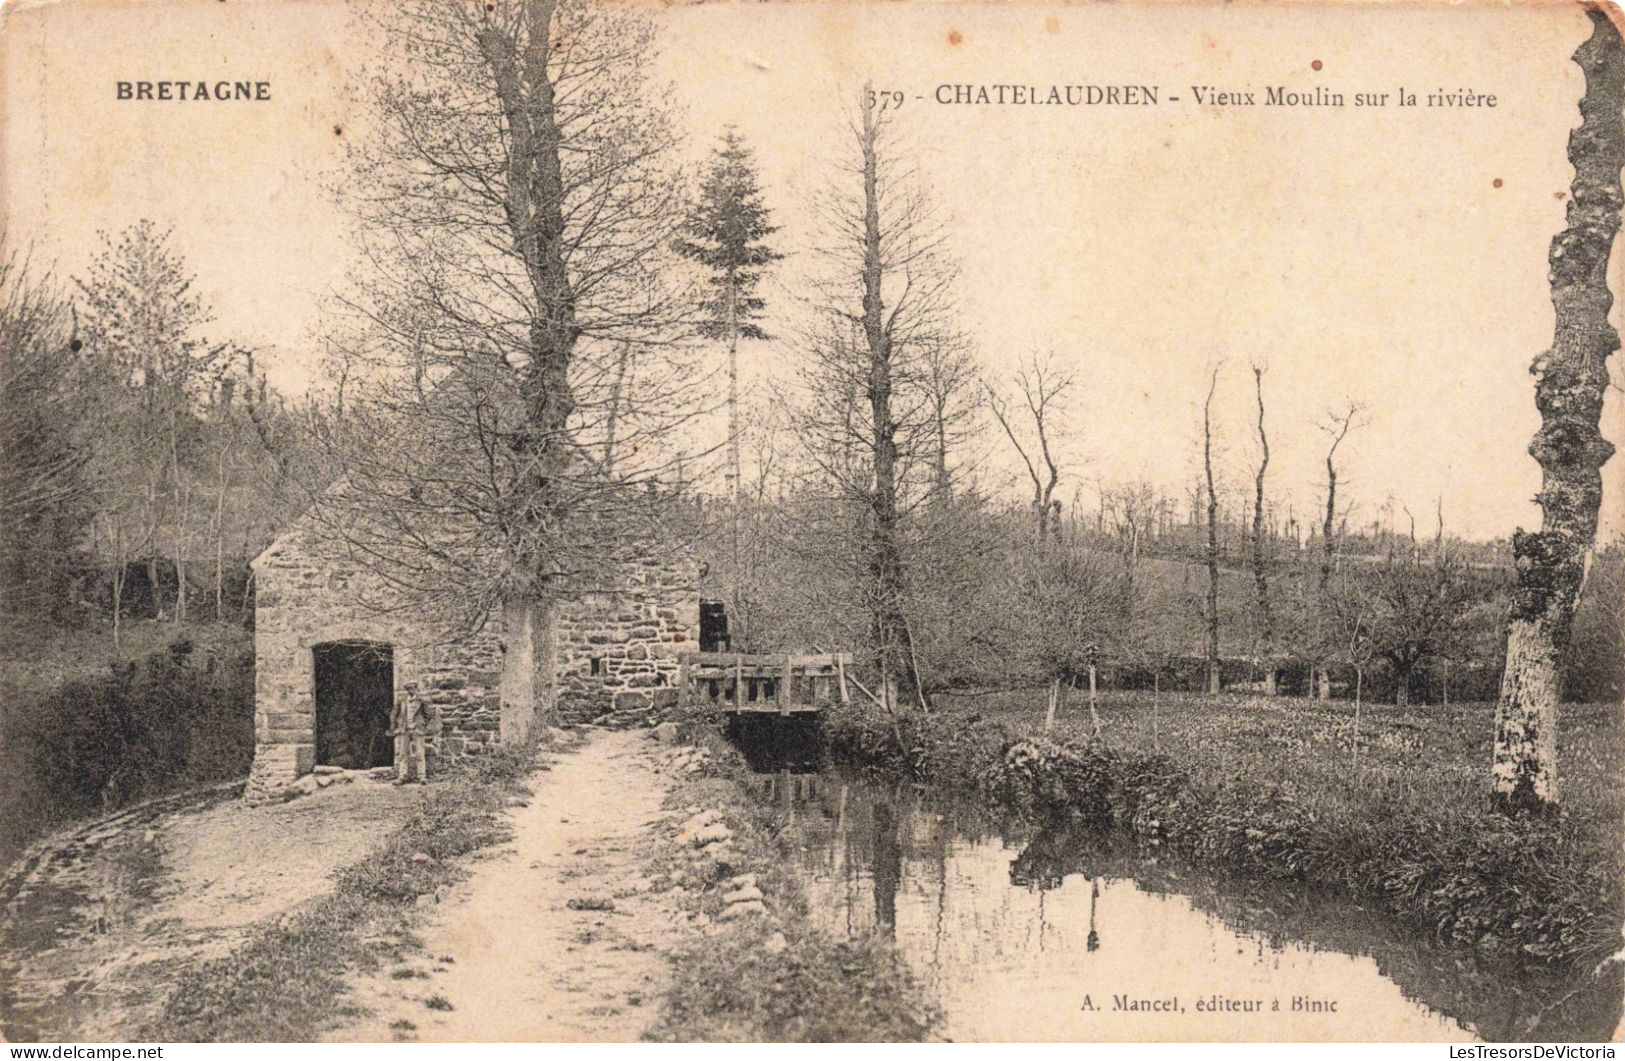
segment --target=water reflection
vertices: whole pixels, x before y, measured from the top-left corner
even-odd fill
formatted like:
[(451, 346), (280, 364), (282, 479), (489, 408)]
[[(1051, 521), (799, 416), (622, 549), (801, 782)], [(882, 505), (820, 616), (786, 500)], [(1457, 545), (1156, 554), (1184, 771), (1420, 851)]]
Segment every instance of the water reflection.
[(763, 797), (781, 809), (809, 879), (813, 914), (837, 932), (882, 934), (893, 939), (944, 1010), (948, 1037), (961, 1040), (1312, 1039), (1461, 1041), (1475, 1038), (1595, 1039), (1607, 1036), (1617, 1011), (1617, 980), (1545, 1014), (1536, 1031), (1528, 1023), (1566, 987), (1556, 980), (1482, 969), (1461, 952), (1431, 947), (1373, 914), (1300, 891), (1256, 887), (1236, 888), (1108, 848), (1097, 836), (1030, 829), (968, 805), (899, 787), (802, 769), (758, 775)]

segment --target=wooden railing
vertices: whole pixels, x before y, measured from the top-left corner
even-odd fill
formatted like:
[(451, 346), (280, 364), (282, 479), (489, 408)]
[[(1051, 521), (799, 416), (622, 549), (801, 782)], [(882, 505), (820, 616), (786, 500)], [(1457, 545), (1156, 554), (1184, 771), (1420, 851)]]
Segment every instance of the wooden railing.
[(685, 653), (679, 656), (679, 693), (685, 707), (698, 700), (724, 712), (785, 714), (815, 712), (832, 703), (849, 701), (846, 672), (851, 660), (846, 653), (816, 654), (764, 654), (717, 652), (709, 653)]

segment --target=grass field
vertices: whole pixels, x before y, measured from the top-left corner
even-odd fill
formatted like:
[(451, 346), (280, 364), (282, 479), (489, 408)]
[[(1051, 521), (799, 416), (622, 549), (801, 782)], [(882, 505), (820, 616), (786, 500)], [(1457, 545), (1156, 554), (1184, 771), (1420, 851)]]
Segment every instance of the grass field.
[[(1111, 747), (1142, 753), (1161, 751), (1208, 783), (1281, 783), (1313, 799), (1359, 806), (1398, 803), (1421, 806), (1437, 813), (1479, 813), (1487, 807), (1493, 730), (1494, 704), (1408, 705), (1364, 703), (1360, 709), (1357, 765), (1354, 757), (1355, 711), (1352, 701), (1318, 701), (1306, 698), (1164, 694), (1155, 701), (1147, 692), (1105, 692), (1098, 699), (1102, 739)], [(1616, 851), (1625, 839), (1625, 705), (1595, 703), (1565, 705), (1561, 716), (1559, 746), (1563, 816)], [(1028, 690), (941, 698), (944, 707), (957, 713), (997, 720), (1020, 732), (1042, 732), (1046, 690)], [(1057, 734), (1081, 737), (1094, 734), (1086, 694), (1070, 690), (1057, 717)]]

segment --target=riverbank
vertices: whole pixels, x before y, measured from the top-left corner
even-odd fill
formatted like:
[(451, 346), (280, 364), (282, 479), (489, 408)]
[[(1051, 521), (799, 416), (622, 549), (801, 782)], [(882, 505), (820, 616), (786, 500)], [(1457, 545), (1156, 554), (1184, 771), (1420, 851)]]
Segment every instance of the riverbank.
[(672, 986), (652, 1038), (663, 1041), (743, 1042), (920, 1041), (930, 1039), (939, 1019), (904, 962), (887, 940), (874, 936), (840, 938), (815, 926), (809, 915), (808, 899), (770, 802), (762, 800), (739, 752), (708, 726), (693, 726), (695, 745), (675, 751), (668, 766), (683, 779), (667, 802), (681, 816), (669, 844), (652, 857), (649, 871), (658, 886), (670, 886), (681, 898), (694, 937), (673, 956)]
[[(1021, 809), (1035, 819), (1062, 818), (1119, 832), (1148, 853), (1167, 854), (1252, 879), (1307, 883), (1391, 914), (1421, 932), (1497, 960), (1589, 970), (1618, 949), (1622, 916), (1620, 828), (1590, 807), (1547, 821), (1510, 820), (1487, 811), (1484, 799), (1438, 798), (1460, 784), (1461, 751), (1440, 747), (1443, 739), (1469, 747), (1479, 735), (1436, 726), (1423, 729), (1379, 710), (1361, 719), (1362, 764), (1353, 765), (1352, 705), (1286, 700), (1163, 698), (1154, 714), (1148, 697), (1118, 696), (1102, 706), (1099, 738), (1086, 709), (1073, 708), (1069, 719), (1046, 736), (1040, 710), (1016, 713), (995, 702), (980, 712), (970, 703), (904, 722), (905, 752), (899, 750), (886, 720), (856, 705), (829, 713), (824, 726), (831, 754)], [(1574, 799), (1609, 806), (1619, 798), (1601, 765), (1618, 760), (1601, 721), (1572, 729), (1564, 749)]]
[(508, 750), (467, 764), (424, 787), (338, 783), (290, 803), (248, 807), (226, 790), (210, 801), (160, 806), (91, 824), (7, 891), (0, 951), (0, 1024), (9, 1040), (344, 1041), (816, 1041), (926, 1038), (933, 1021), (904, 965), (884, 942), (838, 938), (808, 925), (806, 898), (732, 748), (702, 726), (698, 745), (675, 743), (675, 725), (652, 731), (552, 731), (544, 748)]

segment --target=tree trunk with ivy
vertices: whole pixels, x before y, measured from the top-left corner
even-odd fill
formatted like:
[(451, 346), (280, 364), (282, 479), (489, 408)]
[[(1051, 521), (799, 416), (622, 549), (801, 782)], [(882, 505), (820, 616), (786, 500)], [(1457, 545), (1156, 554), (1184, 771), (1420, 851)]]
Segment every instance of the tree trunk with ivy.
[(1505, 668), (1497, 707), (1492, 774), (1492, 804), (1507, 813), (1550, 813), (1559, 800), (1556, 749), (1561, 682), (1560, 663), (1595, 538), (1602, 491), (1601, 468), (1614, 449), (1600, 434), (1599, 423), (1608, 381), (1607, 359), (1619, 346), (1619, 335), (1607, 319), (1613, 301), (1607, 283), (1608, 260), (1622, 217), (1621, 167), (1625, 164), (1625, 50), (1618, 31), (1602, 11), (1590, 9), (1593, 33), (1572, 56), (1584, 73), (1586, 88), (1580, 103), (1581, 125), (1570, 134), (1568, 156), (1575, 169), (1565, 229), (1553, 240), (1548, 261), (1556, 323), (1553, 347), (1534, 361), (1535, 399), (1543, 421), (1528, 450), (1542, 468), (1543, 484), (1537, 498), (1544, 514), (1540, 531), (1516, 533), (1512, 542), (1517, 572), (1510, 614)]

